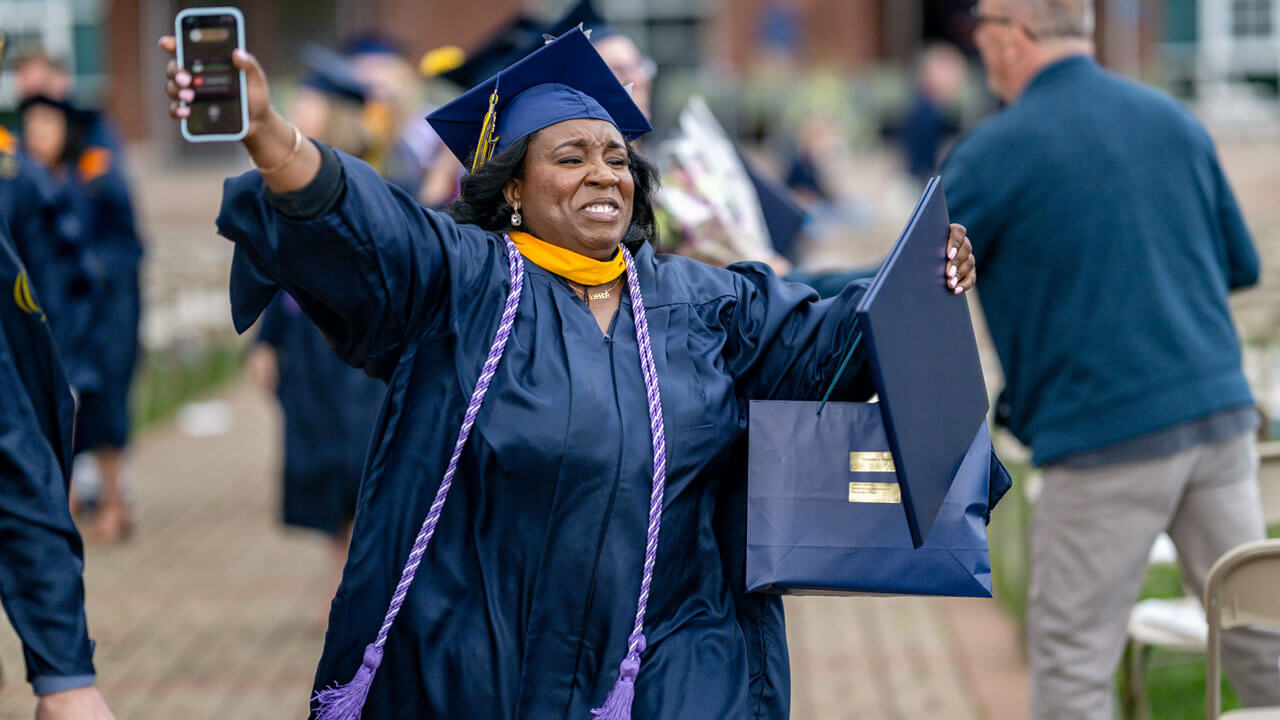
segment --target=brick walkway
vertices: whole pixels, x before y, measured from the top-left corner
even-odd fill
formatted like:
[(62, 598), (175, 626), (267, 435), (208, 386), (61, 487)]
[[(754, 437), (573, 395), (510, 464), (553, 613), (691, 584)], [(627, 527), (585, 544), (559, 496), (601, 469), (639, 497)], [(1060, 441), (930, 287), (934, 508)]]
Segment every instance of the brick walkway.
[[(119, 719), (195, 720), (303, 717), (322, 634), (312, 620), (327, 590), (325, 549), (308, 536), (283, 532), (276, 522), (272, 445), (276, 421), (269, 406), (243, 385), (227, 395), (236, 421), (229, 435), (203, 439), (188, 438), (169, 426), (144, 436), (136, 449), (137, 489), (141, 510), (135, 539), (122, 547), (88, 548), (86, 579), (90, 627), (98, 645), (96, 659), (102, 688)], [(0, 697), (0, 718), (30, 718), (32, 705), (15, 636), (7, 624), (0, 626), (0, 652), (7, 679)]]
[[(98, 646), (97, 661), (102, 689), (120, 720), (209, 720), (302, 718), (322, 635), (312, 620), (330, 588), (324, 547), (309, 535), (284, 532), (276, 523), (273, 444), (278, 422), (271, 406), (246, 385), (236, 385), (223, 395), (233, 414), (234, 425), (227, 435), (200, 439), (185, 436), (169, 425), (142, 436), (136, 448), (137, 490), (141, 508), (138, 532), (128, 545), (110, 548), (90, 547), (86, 561), (89, 620)], [(974, 606), (924, 599), (787, 599), (793, 674), (793, 717), (799, 720), (855, 717), (859, 720), (912, 720), (929, 717), (963, 720), (1018, 718), (1021, 713), (980, 712), (977, 696), (967, 688), (974, 674), (947, 616), (960, 612), (962, 623), (972, 625)], [(7, 679), (0, 696), (0, 720), (32, 717), (32, 703), (17, 642), (7, 624), (0, 624), (0, 657)], [(1014, 675), (1012, 688), (1025, 683)]]

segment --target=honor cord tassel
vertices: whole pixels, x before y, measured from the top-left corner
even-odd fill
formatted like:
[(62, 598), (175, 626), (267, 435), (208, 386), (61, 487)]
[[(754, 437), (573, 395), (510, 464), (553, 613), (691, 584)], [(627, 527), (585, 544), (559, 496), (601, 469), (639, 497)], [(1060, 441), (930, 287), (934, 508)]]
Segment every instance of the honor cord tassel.
[(334, 686), (318, 692), (313, 699), (318, 705), (316, 720), (355, 720), (359, 719), (376, 671), (382, 661), (382, 649), (374, 644), (366, 646), (362, 663), (352, 680), (345, 684)]
[(644, 652), (645, 643), (642, 635), (635, 650), (628, 653), (621, 663), (619, 678), (612, 689), (601, 707), (592, 711), (593, 719), (598, 720), (629, 720), (631, 708), (634, 700), (635, 682), (640, 666), (640, 655)]

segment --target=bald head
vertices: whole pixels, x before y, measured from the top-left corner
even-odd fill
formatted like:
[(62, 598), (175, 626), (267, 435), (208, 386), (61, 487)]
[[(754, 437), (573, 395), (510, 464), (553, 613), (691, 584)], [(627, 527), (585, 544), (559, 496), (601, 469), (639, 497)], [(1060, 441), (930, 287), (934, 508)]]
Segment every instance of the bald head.
[(976, 12), (977, 22), (974, 32), (974, 39), (982, 57), (989, 83), (996, 95), (1007, 102), (1015, 100), (1034, 76), (1049, 64), (1068, 56), (1093, 53), (1094, 12), (1093, 0), (979, 0)]
[(1011, 5), (1020, 5), (1025, 7), (1030, 27), (1037, 37), (1044, 38), (1062, 37), (1089, 38), (1093, 36), (1095, 21), (1093, 0), (1006, 0)]

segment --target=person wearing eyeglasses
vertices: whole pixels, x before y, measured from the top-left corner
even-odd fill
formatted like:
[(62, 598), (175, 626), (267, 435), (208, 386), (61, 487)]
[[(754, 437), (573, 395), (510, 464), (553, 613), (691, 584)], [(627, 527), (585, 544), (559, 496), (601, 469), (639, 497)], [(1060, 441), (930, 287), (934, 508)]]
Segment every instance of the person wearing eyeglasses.
[[(1201, 597), (1207, 572), (1221, 554), (1240, 543), (1264, 537), (1254, 435), (1258, 421), (1228, 305), (1228, 292), (1257, 283), (1260, 260), (1207, 132), (1182, 106), (1159, 92), (1106, 71), (1094, 60), (1092, 0), (979, 0), (973, 33), (992, 90), (1008, 107), (959, 142), (942, 168), (952, 219), (969, 228), (980, 273), (978, 291), (1006, 379), (997, 415), (1030, 450), (1044, 477), (1032, 527), (1028, 627), (1033, 709), (1035, 718), (1111, 720), (1113, 701), (1112, 678), (1123, 651), (1128, 614), (1141, 589), (1149, 548), (1162, 531), (1174, 538), (1188, 591)], [(1237, 629), (1224, 637), (1227, 672), (1245, 705), (1280, 703), (1279, 637)]]

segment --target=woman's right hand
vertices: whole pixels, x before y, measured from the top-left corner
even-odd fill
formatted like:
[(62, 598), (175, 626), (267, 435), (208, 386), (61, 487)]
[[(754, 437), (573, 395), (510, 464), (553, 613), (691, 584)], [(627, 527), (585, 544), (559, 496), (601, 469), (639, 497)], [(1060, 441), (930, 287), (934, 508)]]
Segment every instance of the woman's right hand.
[[(245, 142), (271, 120), (273, 112), (266, 76), (261, 66), (252, 55), (237, 48), (232, 55), (232, 63), (245, 74), (248, 105), (249, 127)], [(169, 110), (171, 118), (178, 120), (189, 117), (190, 113), (189, 103), (194, 99), (194, 90), (191, 86), (192, 78), (189, 72), (178, 67), (175, 57), (176, 51), (176, 39), (172, 36), (165, 36), (159, 39), (159, 46), (172, 57), (167, 64), (165, 90), (171, 101)]]
[[(319, 151), (313, 143), (304, 141), (296, 127), (272, 108), (265, 72), (255, 58), (245, 51), (237, 49), (232, 54), (233, 65), (245, 73), (249, 121), (248, 131), (242, 141), (255, 165), (261, 170), (266, 185), (274, 192), (283, 194), (296, 191), (306, 186), (318, 173), (321, 162)], [(170, 99), (170, 114), (176, 121), (190, 116), (189, 104), (195, 97), (191, 74), (179, 68), (175, 59), (171, 58), (167, 65), (165, 90)], [(164, 35), (159, 41), (160, 47), (172, 56), (176, 54), (176, 38)]]

